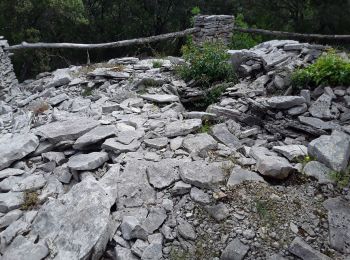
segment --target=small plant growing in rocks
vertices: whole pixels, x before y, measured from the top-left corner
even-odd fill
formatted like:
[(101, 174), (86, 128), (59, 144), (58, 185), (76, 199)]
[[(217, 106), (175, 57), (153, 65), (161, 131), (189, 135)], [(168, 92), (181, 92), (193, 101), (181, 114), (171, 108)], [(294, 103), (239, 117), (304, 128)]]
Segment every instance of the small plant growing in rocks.
[(350, 85), (350, 62), (336, 54), (334, 51), (332, 51), (322, 56), (313, 64), (306, 68), (297, 70), (293, 73), (292, 78), (292, 82), (295, 87), (303, 87), (308, 86), (312, 88), (322, 85), (325, 86), (346, 86)]
[(152, 63), (153, 68), (161, 68), (163, 66), (163, 62), (159, 60), (154, 60)]
[(350, 181), (350, 167), (344, 172), (338, 172), (334, 171), (330, 173), (330, 179), (337, 183), (338, 187), (342, 188), (342, 189), (347, 187), (349, 185)]
[(35, 192), (30, 192), (28, 191), (24, 193), (24, 202), (21, 207), (22, 210), (30, 210), (36, 207), (36, 206), (39, 202), (38, 193), (34, 191)]

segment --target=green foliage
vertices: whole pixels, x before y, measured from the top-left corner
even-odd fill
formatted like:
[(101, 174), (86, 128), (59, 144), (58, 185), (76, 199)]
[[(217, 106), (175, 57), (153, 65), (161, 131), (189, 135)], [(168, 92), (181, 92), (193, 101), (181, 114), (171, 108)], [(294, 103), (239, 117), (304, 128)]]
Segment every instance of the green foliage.
[(177, 71), (182, 78), (189, 81), (193, 79), (202, 83), (204, 87), (208, 87), (212, 83), (218, 81), (226, 81), (234, 79), (234, 73), (232, 67), (228, 61), (230, 56), (227, 52), (227, 47), (222, 44), (218, 43), (214, 43), (206, 42), (202, 46), (198, 46), (190, 43), (182, 47), (183, 56), (189, 64), (187, 65), (182, 65), (177, 68)]
[(312, 87), (316, 87), (320, 85), (325, 86), (336, 86), (343, 85), (347, 86), (350, 85), (350, 62), (344, 59), (333, 52), (330, 52), (325, 55), (321, 56), (315, 63), (303, 69), (299, 69), (293, 73), (292, 78), (292, 82), (295, 87), (303, 87), (307, 86)]
[(85, 88), (82, 92), (81, 94), (83, 97), (92, 96), (93, 93), (91, 88)]
[(154, 60), (152, 63), (153, 68), (161, 68), (163, 66), (163, 62), (159, 60)]
[(350, 167), (344, 172), (338, 172), (334, 171), (330, 173), (330, 177), (340, 188), (344, 188), (348, 186), (350, 182)]
[(209, 132), (212, 125), (212, 124), (209, 120), (205, 120), (202, 125), (200, 129), (199, 130), (200, 133), (207, 133)]
[[(261, 36), (257, 35), (247, 34), (249, 33), (234, 32), (231, 42), (230, 47), (232, 49), (238, 50), (241, 49), (247, 49), (251, 48), (255, 46), (263, 41)], [(243, 28), (247, 28), (249, 27), (247, 23), (245, 22), (243, 14), (238, 14), (235, 18), (235, 26), (238, 27)]]
[(198, 15), (202, 12), (201, 11), (200, 7), (196, 6), (191, 9), (191, 14), (194, 16)]

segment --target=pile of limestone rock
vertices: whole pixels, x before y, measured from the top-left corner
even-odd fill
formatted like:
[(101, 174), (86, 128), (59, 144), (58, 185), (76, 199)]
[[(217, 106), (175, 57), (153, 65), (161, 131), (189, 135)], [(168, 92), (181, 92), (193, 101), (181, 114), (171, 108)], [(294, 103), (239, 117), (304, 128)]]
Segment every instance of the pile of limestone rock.
[[(350, 87), (317, 89), (313, 91), (303, 90), (298, 95), (272, 96), (244, 94), (238, 96), (224, 94), (220, 103), (211, 105), (206, 112), (185, 110), (181, 102), (181, 91), (188, 86), (174, 75), (172, 68), (182, 60), (170, 57), (163, 60), (161, 68), (153, 68), (154, 59), (142, 60), (135, 58), (114, 59), (107, 63), (81, 67), (72, 67), (38, 75), (36, 79), (26, 81), (8, 91), (0, 103), (0, 254), (4, 259), (150, 259), (345, 259), (350, 253), (349, 241), (350, 225), (348, 188), (339, 188), (333, 175), (347, 172), (350, 155), (349, 103)], [(265, 71), (266, 63), (255, 57), (257, 63), (252, 64), (247, 60), (244, 64), (262, 72), (250, 76), (251, 84), (263, 76), (277, 77)], [(305, 45), (281, 44), (276, 50), (303, 52)], [(284, 59), (285, 64), (293, 63), (295, 59)], [(259, 46), (277, 45), (276, 41)], [(311, 50), (307, 55), (317, 55)]]

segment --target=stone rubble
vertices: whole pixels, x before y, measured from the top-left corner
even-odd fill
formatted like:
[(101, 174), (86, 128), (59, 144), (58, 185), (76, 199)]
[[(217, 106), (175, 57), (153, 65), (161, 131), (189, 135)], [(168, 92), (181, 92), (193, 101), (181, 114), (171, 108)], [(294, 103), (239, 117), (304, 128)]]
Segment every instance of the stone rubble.
[[(230, 51), (232, 64), (240, 76), (240, 82), (227, 88), (219, 102), (208, 107), (207, 111), (188, 111), (185, 105), (204, 93), (173, 75), (174, 66), (182, 59), (169, 58), (161, 60), (162, 68), (153, 68), (154, 59), (122, 58), (92, 66), (68, 68), (42, 74), (17, 86), (14, 82), (1, 93), (0, 112), (0, 259), (160, 259), (164, 260), (187, 259), (225, 260), (230, 259), (345, 259), (350, 256), (349, 241), (349, 183), (344, 183), (348, 175), (350, 152), (349, 86), (296, 91), (289, 90), (291, 73), (296, 67), (310, 65), (327, 47), (296, 42), (275, 40), (263, 43), (249, 50)], [(343, 177), (344, 188), (339, 186), (339, 176)], [(226, 15), (220, 23), (232, 18)], [(210, 16), (202, 19), (212, 22)]]

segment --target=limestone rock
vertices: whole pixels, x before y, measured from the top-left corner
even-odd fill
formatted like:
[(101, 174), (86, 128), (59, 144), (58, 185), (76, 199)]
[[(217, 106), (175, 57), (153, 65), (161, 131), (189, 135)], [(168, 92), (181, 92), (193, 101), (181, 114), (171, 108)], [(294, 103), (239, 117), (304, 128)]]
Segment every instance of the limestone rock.
[(243, 244), (238, 238), (236, 238), (228, 244), (224, 250), (221, 255), (220, 260), (243, 260), (249, 250), (250, 249), (248, 245)]
[(103, 143), (101, 147), (104, 149), (116, 152), (117, 154), (127, 152), (133, 152), (137, 150), (140, 146), (141, 144), (139, 141), (135, 140), (133, 141), (129, 144), (124, 144), (119, 142), (114, 139), (116, 138), (112, 138), (108, 139)]
[(167, 217), (166, 211), (163, 208), (159, 207), (153, 207), (155, 208), (151, 208), (147, 217), (143, 223), (142, 224), (142, 225), (149, 234), (151, 234), (155, 231), (163, 224)]
[(111, 125), (106, 125), (108, 126), (99, 126), (95, 128), (78, 138), (75, 142), (73, 146), (74, 149), (83, 149), (91, 145), (101, 142), (105, 139), (116, 135), (117, 130), (116, 127)]
[(44, 138), (53, 143), (57, 143), (63, 141), (69, 141), (67, 140), (73, 141), (99, 125), (99, 122), (92, 119), (84, 118), (78, 118), (70, 120), (63, 121), (59, 121), (43, 125), (35, 129), (34, 130), (36, 134)]
[(152, 148), (159, 149), (165, 148), (167, 146), (168, 142), (168, 138), (164, 137), (160, 138), (148, 139), (144, 140), (144, 141), (146, 145)]
[(21, 175), (25, 173), (26, 172), (20, 169), (12, 168), (6, 168), (8, 169), (1, 170), (0, 173), (0, 179), (2, 179), (12, 176), (16, 176)]
[(186, 135), (191, 133), (199, 129), (202, 125), (202, 121), (199, 119), (187, 119), (187, 120), (171, 122), (170, 124), (166, 125), (165, 130), (165, 135), (168, 137), (173, 137)]
[(183, 139), (183, 147), (188, 151), (191, 153), (196, 154), (204, 158), (208, 156), (208, 151), (211, 150), (216, 150), (217, 148), (217, 143), (214, 139), (214, 138), (209, 135), (205, 133), (201, 133), (203, 134), (198, 134), (194, 136), (189, 136)]
[(321, 253), (314, 249), (305, 242), (305, 241), (298, 237), (296, 237), (292, 242), (289, 248), (289, 251), (293, 254), (299, 257), (304, 260), (314, 259), (317, 260), (332, 260), (329, 257)]
[(147, 174), (149, 182), (152, 186), (158, 189), (162, 189), (167, 187), (169, 186), (180, 179), (179, 174), (178, 168), (181, 163), (182, 165), (183, 161), (182, 160), (172, 159), (165, 159), (155, 163), (150, 163), (148, 167), (147, 168)]
[(303, 173), (309, 176), (316, 178), (320, 184), (322, 184), (333, 183), (333, 182), (330, 177), (332, 170), (327, 167), (323, 164), (317, 161), (311, 161), (306, 164), (303, 169)]
[(233, 168), (228, 181), (227, 184), (228, 187), (233, 187), (246, 181), (250, 181), (265, 182), (263, 178), (258, 174), (254, 172), (244, 169), (243, 169), (239, 167), (234, 167), (236, 168)]
[(229, 210), (225, 204), (221, 203), (218, 204), (210, 206), (206, 206), (205, 209), (211, 217), (215, 219), (215, 220), (219, 222), (225, 219), (229, 216)]
[(224, 181), (224, 175), (222, 167), (222, 163), (207, 163), (203, 161), (196, 161), (192, 162), (188, 162), (180, 165), (180, 176), (183, 181), (192, 185), (196, 186), (200, 188), (205, 188), (209, 189), (214, 187), (220, 183)]
[(222, 124), (215, 125), (211, 128), (210, 132), (213, 137), (217, 140), (229, 147), (233, 149), (237, 149), (241, 147), (242, 146), (238, 138), (229, 131), (226, 125), (227, 124), (222, 123)]
[(290, 173), (291, 173), (296, 170), (294, 168), (285, 158), (276, 156), (266, 156), (259, 159), (258, 158), (257, 165), (257, 169), (262, 175), (277, 179), (284, 179), (288, 177)]
[(163, 95), (157, 94), (144, 94), (146, 95), (141, 95), (140, 97), (146, 100), (158, 103), (166, 103), (175, 102), (179, 102), (179, 97), (175, 95), (161, 94)]
[(24, 194), (21, 192), (9, 192), (7, 193), (0, 193), (0, 213), (6, 213), (12, 210), (17, 209), (24, 203)]
[(147, 239), (147, 234), (148, 234), (144, 227), (142, 226), (141, 225), (137, 218), (132, 216), (125, 216), (120, 227), (122, 232), (123, 238), (127, 240), (136, 239), (148, 240)]
[(301, 105), (305, 103), (306, 103), (306, 101), (304, 97), (298, 96), (275, 96), (270, 98), (266, 101), (268, 106), (271, 108), (278, 109), (289, 109), (293, 107)]
[(0, 139), (0, 170), (1, 170), (9, 166), (14, 162), (21, 159), (27, 155), (35, 151), (39, 144), (39, 140), (35, 135), (31, 134), (19, 135), (21, 134), (17, 134), (10, 137), (4, 137)]
[(286, 157), (290, 162), (296, 161), (302, 159), (306, 156), (307, 156), (307, 147), (303, 145), (287, 145), (283, 146), (274, 146), (273, 149), (275, 151)]
[(187, 240), (195, 240), (197, 237), (196, 233), (191, 224), (186, 221), (186, 220), (181, 219), (179, 220), (179, 224), (177, 227), (178, 234), (182, 237)]
[(33, 191), (41, 188), (45, 186), (46, 182), (46, 180), (42, 174), (31, 174), (33, 175), (23, 176), (12, 176), (7, 178), (1, 182), (0, 183), (0, 191), (4, 192), (11, 191), (17, 192), (20, 191)]
[(91, 152), (93, 153), (85, 154), (80, 154), (72, 156), (69, 160), (67, 164), (70, 169), (77, 170), (91, 170), (95, 169), (99, 167), (109, 159), (108, 153), (104, 152)]
[(309, 143), (308, 150), (309, 155), (315, 158), (319, 161), (324, 164), (328, 167), (338, 172), (345, 171), (349, 163), (350, 155), (350, 136), (342, 132), (335, 131), (330, 135), (325, 135), (318, 138)]

